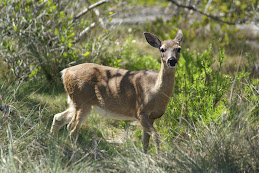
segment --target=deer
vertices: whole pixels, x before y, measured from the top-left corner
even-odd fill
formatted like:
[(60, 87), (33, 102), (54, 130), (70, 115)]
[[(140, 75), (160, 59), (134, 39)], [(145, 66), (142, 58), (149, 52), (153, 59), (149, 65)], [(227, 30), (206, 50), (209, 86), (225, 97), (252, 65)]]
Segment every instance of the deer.
[(181, 45), (183, 38), (183, 33), (179, 28), (174, 39), (162, 41), (156, 36), (150, 33), (146, 32), (144, 34), (146, 41), (153, 47), (159, 49), (161, 56), (161, 67), (159, 72), (152, 70), (132, 71), (100, 65), (92, 63), (85, 63), (69, 67), (61, 71), (63, 83), (68, 96), (68, 108), (63, 112), (54, 115), (53, 122), (51, 128), (51, 133), (57, 134), (61, 127), (67, 124), (69, 135), (77, 134), (80, 128), (86, 119), (86, 118), (92, 111), (102, 116), (119, 120), (138, 120), (143, 128), (142, 142), (144, 153), (147, 153), (149, 146), (150, 135), (151, 136), (156, 149), (156, 153), (160, 153), (159, 144), (159, 137), (153, 125), (155, 120), (161, 117), (165, 112), (173, 91), (175, 79), (176, 67), (180, 57)]

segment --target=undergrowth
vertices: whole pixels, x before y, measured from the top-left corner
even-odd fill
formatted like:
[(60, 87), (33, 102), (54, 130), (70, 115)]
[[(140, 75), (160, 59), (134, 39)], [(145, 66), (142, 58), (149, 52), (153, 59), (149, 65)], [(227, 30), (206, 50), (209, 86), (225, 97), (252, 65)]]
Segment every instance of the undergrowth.
[[(162, 150), (160, 155), (156, 155), (152, 146), (148, 154), (144, 154), (141, 150), (141, 129), (128, 122), (117, 123), (109, 120), (109, 126), (105, 120), (98, 119), (95, 114), (89, 117), (87, 125), (82, 128), (76, 145), (72, 144), (65, 126), (56, 138), (49, 134), (52, 119), (54, 114), (65, 109), (66, 103), (66, 96), (61, 86), (56, 88), (46, 82), (34, 80), (22, 83), (18, 86), (9, 87), (7, 91), (8, 95), (3, 101), (3, 105), (9, 105), (15, 114), (9, 116), (7, 112), (1, 120), (0, 139), (0, 172), (258, 172), (258, 160), (258, 79), (252, 78), (249, 73), (241, 69), (233, 76), (220, 72), (226, 58), (223, 50), (219, 50), (217, 59), (213, 57), (212, 46), (209, 46), (207, 50), (201, 53), (186, 50), (182, 52), (180, 61), (177, 68), (175, 90), (166, 113), (155, 125), (161, 138), (161, 146)], [(124, 67), (133, 70), (137, 70), (151, 66), (157, 71), (159, 67), (158, 59), (145, 55), (132, 48), (131, 43), (124, 47), (122, 52), (118, 52), (117, 62), (117, 67)], [(116, 137), (116, 131), (126, 134), (124, 142), (108, 142), (107, 138)], [(214, 63), (218, 64), (217, 69), (211, 67)]]
[[(74, 20), (75, 15), (97, 1), (38, 1), (28, 0), (24, 1), (13, 0), (1, 2), (1, 45), (0, 74), (0, 172), (63, 172), (201, 172), (259, 172), (258, 121), (259, 110), (258, 51), (246, 42), (259, 40), (257, 38), (247, 39), (246, 35), (250, 35), (249, 30), (245, 30), (245, 34), (239, 32), (235, 27), (217, 23), (206, 18), (199, 19), (190, 17), (185, 10), (175, 10), (175, 14), (170, 21), (163, 21), (160, 17), (154, 22), (136, 26), (116, 26), (109, 25), (118, 8), (124, 11), (123, 5), (138, 4), (156, 4), (156, 1), (138, 1), (132, 0), (127, 3), (119, 3), (112, 1), (103, 7), (99, 7), (79, 20)], [(155, 148), (152, 142), (148, 155), (143, 153), (141, 144), (142, 130), (139, 123), (127, 121), (100, 120), (97, 115), (92, 114), (80, 130), (78, 141), (75, 145), (70, 140), (66, 127), (62, 128), (56, 138), (49, 133), (54, 114), (65, 110), (67, 97), (60, 79), (59, 71), (66, 67), (85, 62), (91, 62), (131, 70), (138, 70), (151, 69), (159, 71), (160, 65), (158, 57), (154, 57), (156, 50), (151, 48), (144, 40), (143, 32), (151, 32), (157, 35), (162, 39), (174, 38), (177, 28), (181, 26), (185, 38), (183, 42), (181, 56), (176, 72), (174, 92), (165, 114), (155, 122), (155, 127), (160, 135), (161, 149), (161, 155), (155, 155)], [(226, 7), (232, 2), (219, 1), (220, 7)], [(246, 9), (252, 2), (241, 5), (239, 9)], [(169, 2), (159, 2), (161, 6), (165, 6)], [(247, 11), (239, 10), (249, 14), (254, 14)], [(229, 15), (229, 9), (223, 12)], [(102, 21), (109, 21), (105, 26)], [(134, 40), (141, 35), (141, 39)], [(185, 15), (176, 14), (180, 12)], [(250, 16), (244, 15), (241, 18)]]

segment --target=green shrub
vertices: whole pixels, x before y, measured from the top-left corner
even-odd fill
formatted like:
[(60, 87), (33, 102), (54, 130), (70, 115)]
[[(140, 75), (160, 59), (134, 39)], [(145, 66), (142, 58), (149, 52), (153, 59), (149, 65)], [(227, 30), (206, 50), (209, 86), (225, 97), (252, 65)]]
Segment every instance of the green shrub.
[[(101, 56), (99, 60), (95, 60), (101, 64), (102, 64), (118, 68), (118, 67), (123, 68), (129, 70), (137, 71), (140, 70), (144, 70), (149, 69), (159, 71), (160, 67), (159, 59), (155, 58), (150, 55), (145, 55), (142, 51), (135, 47), (137, 47), (138, 46), (132, 36), (128, 36), (123, 42), (124, 43), (119, 43), (119, 45), (118, 46), (114, 45), (113, 50), (113, 51), (108, 53), (103, 56)], [(118, 50), (117, 46), (118, 47), (120, 48)], [(108, 48), (111, 48), (111, 44), (110, 47)]]
[[(141, 129), (135, 130), (136, 138), (132, 135), (127, 141), (121, 144), (108, 142), (103, 139), (101, 132), (108, 130), (112, 131), (116, 129), (126, 128), (127, 133), (130, 133), (129, 122), (121, 122), (119, 126), (105, 127), (102, 122), (94, 116), (88, 118), (89, 127), (81, 129), (77, 145), (73, 146), (68, 137), (67, 131), (65, 127), (60, 131), (58, 138), (53, 138), (49, 133), (52, 119), (54, 114), (65, 109), (66, 96), (60, 88), (56, 91), (48, 82), (41, 80), (22, 83), (19, 87), (13, 86), (8, 91), (8, 99), (3, 101), (4, 105), (11, 103), (12, 107), (17, 116), (9, 116), (5, 121), (1, 121), (0, 136), (0, 172), (96, 172), (100, 171), (107, 172), (132, 172), (138, 171), (142, 172), (146, 170), (158, 172), (256, 172), (256, 162), (258, 155), (257, 148), (258, 142), (258, 97), (256, 91), (259, 83), (258, 79), (249, 78), (249, 74), (244, 69), (232, 76), (221, 73), (221, 68), (225, 56), (223, 50), (219, 51), (218, 59), (213, 59), (212, 48), (210, 45), (207, 50), (201, 53), (187, 50), (182, 52), (180, 61), (177, 67), (175, 90), (166, 113), (161, 119), (156, 121), (155, 127), (161, 135), (161, 155), (157, 156), (153, 146), (147, 155), (141, 152)], [(130, 68), (137, 70), (150, 66), (156, 69), (160, 66), (157, 60), (152, 57), (146, 56), (136, 49), (133, 50), (129, 43), (120, 51), (115, 51), (117, 66)], [(139, 60), (134, 60), (135, 56), (144, 57), (145, 61)], [(213, 63), (218, 63), (218, 68), (214, 71), (212, 67)], [(131, 66), (131, 62), (138, 62)], [(147, 65), (146, 61), (152, 63)], [(108, 54), (108, 58), (113, 56)], [(122, 65), (124, 61), (128, 62)]]
[[(239, 72), (232, 76), (221, 73), (222, 65), (226, 58), (223, 50), (219, 50), (217, 62), (213, 59), (212, 46), (209, 46), (208, 49), (201, 53), (193, 52), (188, 50), (182, 51), (181, 58), (177, 67), (177, 71), (175, 79), (175, 88), (173, 96), (169, 103), (167, 111), (160, 122), (158, 120), (158, 126), (167, 127), (171, 128), (163, 128), (166, 134), (172, 134), (181, 133), (182, 129), (183, 128), (177, 129), (179, 123), (199, 123), (201, 121), (207, 125), (208, 125), (212, 122), (218, 123), (220, 125), (227, 114), (229, 119), (230, 117), (235, 115), (230, 111), (234, 110), (231, 108), (234, 100), (230, 98), (233, 91), (233, 87), (238, 84), (237, 91), (241, 90), (243, 95), (246, 99), (251, 101), (253, 106), (259, 98), (256, 98), (254, 89), (245, 85), (240, 86), (242, 82), (247, 81), (249, 74), (244, 71)], [(252, 78), (251, 82), (255, 84), (249, 86), (254, 86), (258, 85), (258, 81)], [(219, 64), (216, 70), (211, 69), (213, 63)]]
[[(87, 14), (77, 20), (74, 20), (74, 16), (90, 5), (88, 4), (75, 1), (70, 1), (66, 0), (62, 1), (55, 1), (51, 0), (47, 1), (39, 1), (29, 0), (25, 1), (13, 0), (0, 2), (1, 25), (0, 32), (1, 38), (0, 42), (1, 46), (0, 50), (0, 54), (5, 56), (5, 59), (1, 60), (1, 66), (8, 67), (8, 68), (3, 77), (8, 78), (11, 74), (16, 80), (20, 78), (25, 79), (31, 79), (37, 77), (44, 77), (50, 82), (55, 83), (56, 79), (63, 68), (76, 64), (84, 62), (99, 54), (102, 48), (102, 42), (106, 39), (110, 32), (104, 26), (94, 28), (92, 24), (95, 23), (95, 27), (101, 25), (96, 23), (96, 16)], [(104, 12), (100, 18), (110, 18), (106, 11), (107, 6), (103, 8)], [(90, 28), (87, 34), (82, 34), (82, 31), (88, 27)], [(91, 29), (95, 29), (95, 33), (90, 33)], [(99, 48), (95, 49), (94, 45)], [(90, 51), (92, 55), (88, 55)], [(105, 39), (100, 39), (101, 37)]]

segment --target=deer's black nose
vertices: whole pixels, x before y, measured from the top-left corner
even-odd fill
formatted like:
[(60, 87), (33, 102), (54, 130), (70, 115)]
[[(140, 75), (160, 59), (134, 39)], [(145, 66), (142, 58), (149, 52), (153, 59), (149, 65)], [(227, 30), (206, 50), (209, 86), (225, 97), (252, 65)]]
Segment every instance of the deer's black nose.
[(168, 66), (174, 67), (177, 63), (178, 62), (175, 58), (171, 58), (169, 59), (168, 60)]

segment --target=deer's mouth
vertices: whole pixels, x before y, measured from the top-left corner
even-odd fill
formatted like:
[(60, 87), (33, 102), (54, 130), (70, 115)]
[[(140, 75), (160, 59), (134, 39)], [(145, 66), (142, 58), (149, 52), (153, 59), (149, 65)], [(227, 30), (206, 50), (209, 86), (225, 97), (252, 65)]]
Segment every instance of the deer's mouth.
[(170, 67), (175, 67), (175, 65), (176, 65), (178, 61), (174, 58), (170, 58), (169, 60), (168, 58), (167, 65)]

